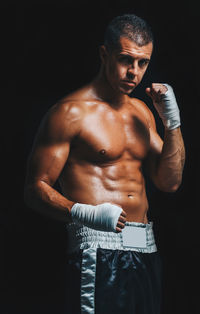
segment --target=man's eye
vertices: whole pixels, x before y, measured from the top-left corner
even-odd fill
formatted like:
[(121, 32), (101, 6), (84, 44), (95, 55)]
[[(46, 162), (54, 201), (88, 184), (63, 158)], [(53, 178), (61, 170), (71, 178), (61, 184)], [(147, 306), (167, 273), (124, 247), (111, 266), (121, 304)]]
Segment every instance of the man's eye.
[(142, 67), (148, 65), (149, 61), (150, 60), (143, 59), (139, 61), (139, 66)]

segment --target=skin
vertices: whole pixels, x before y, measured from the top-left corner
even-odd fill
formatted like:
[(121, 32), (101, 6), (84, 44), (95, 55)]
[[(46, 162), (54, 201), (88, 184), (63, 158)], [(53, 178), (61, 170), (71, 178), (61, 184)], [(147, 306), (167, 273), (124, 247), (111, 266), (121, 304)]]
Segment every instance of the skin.
[[(147, 223), (148, 202), (145, 189), (145, 182), (142, 169), (145, 166), (154, 184), (160, 189), (167, 192), (173, 192), (177, 190), (181, 183), (185, 157), (184, 146), (180, 128), (172, 130), (165, 130), (164, 140), (161, 139), (156, 130), (155, 118), (143, 101), (128, 96), (141, 81), (146, 70), (152, 54), (152, 43), (139, 47), (135, 42), (121, 36), (119, 48), (109, 53), (104, 45), (100, 47), (101, 67), (99, 74), (91, 83), (76, 91), (64, 98), (51, 108), (44, 118), (37, 134), (29, 160), (25, 188), (25, 201), (29, 206), (43, 214), (67, 223), (71, 221), (70, 210), (75, 202), (95, 205), (108, 202), (121, 206), (123, 210), (115, 230), (120, 233), (126, 220)], [(145, 90), (152, 100), (159, 99), (160, 95), (166, 92), (167, 88), (157, 82)], [(53, 188), (55, 181), (59, 180), (63, 196)], [(124, 80), (131, 82), (127, 84)]]

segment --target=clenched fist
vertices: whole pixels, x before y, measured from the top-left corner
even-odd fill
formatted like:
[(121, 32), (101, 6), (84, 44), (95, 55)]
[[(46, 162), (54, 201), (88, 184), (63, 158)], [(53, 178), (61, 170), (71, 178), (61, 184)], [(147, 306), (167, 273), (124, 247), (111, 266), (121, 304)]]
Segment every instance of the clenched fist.
[(146, 88), (146, 91), (147, 95), (151, 97), (154, 105), (160, 117), (161, 118), (166, 129), (172, 130), (180, 126), (180, 115), (179, 110), (173, 90), (171, 86), (167, 84), (156, 83), (152, 83), (151, 87)]

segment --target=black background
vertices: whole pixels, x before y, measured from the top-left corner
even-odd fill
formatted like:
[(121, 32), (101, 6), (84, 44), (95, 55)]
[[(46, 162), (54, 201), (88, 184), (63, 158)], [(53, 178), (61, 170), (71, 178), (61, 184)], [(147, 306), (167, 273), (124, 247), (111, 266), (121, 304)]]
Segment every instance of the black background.
[(102, 44), (105, 27), (112, 18), (123, 13), (134, 13), (146, 19), (152, 27), (155, 38), (155, 47), (151, 63), (140, 86), (136, 89), (134, 96), (143, 99), (155, 114), (159, 133), (163, 134), (162, 125), (149, 99), (143, 91), (152, 82), (166, 82), (173, 86), (181, 112), (183, 137), (185, 141), (187, 156), (182, 185), (176, 193), (172, 194), (159, 192), (147, 179), (147, 186), (150, 204), (150, 218), (154, 220), (155, 231), (158, 245), (163, 262), (163, 299), (162, 314), (197, 313), (198, 305), (197, 271), (199, 242), (198, 236), (197, 180), (198, 170), (197, 148), (199, 141), (197, 108), (199, 101), (197, 94), (197, 68), (199, 64), (199, 8), (196, 1), (181, 2), (169, 1), (100, 1), (74, 1), (29, 1), (25, 4), (7, 2), (1, 5), (1, 38), (3, 85), (1, 112), (1, 154), (3, 158), (1, 164), (1, 206), (0, 219), (1, 233), (0, 242), (1, 246), (0, 291), (1, 300), (0, 312), (4, 314), (29, 314), (62, 313), (65, 297), (65, 286), (70, 284), (65, 277), (65, 261), (66, 235), (64, 225), (45, 218), (30, 210), (23, 202), (23, 190), (27, 158), (36, 132), (41, 120), (48, 108), (64, 95), (88, 82), (97, 74), (100, 63), (97, 47)]

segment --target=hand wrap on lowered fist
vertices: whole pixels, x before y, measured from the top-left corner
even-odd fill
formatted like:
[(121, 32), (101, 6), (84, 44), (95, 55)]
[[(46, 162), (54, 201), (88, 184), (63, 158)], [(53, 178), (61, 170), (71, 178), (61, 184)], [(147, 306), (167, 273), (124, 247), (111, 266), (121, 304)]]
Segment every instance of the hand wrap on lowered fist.
[(153, 83), (151, 87), (146, 89), (146, 93), (151, 97), (154, 105), (160, 117), (161, 118), (166, 129), (171, 130), (176, 128), (180, 126), (181, 125), (180, 118), (180, 113), (176, 100), (173, 90), (171, 86), (167, 84)]
[(77, 223), (80, 223), (89, 227), (93, 229), (104, 231), (112, 231), (114, 232), (119, 231), (120, 233), (121, 229), (119, 229), (124, 227), (125, 219), (126, 215), (122, 208), (116, 205), (110, 203), (106, 203), (100, 204), (95, 206), (86, 204), (75, 203), (72, 207), (71, 210), (71, 216), (73, 221)]

